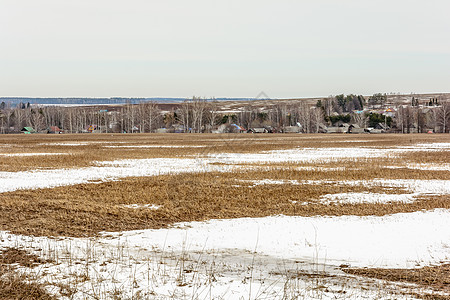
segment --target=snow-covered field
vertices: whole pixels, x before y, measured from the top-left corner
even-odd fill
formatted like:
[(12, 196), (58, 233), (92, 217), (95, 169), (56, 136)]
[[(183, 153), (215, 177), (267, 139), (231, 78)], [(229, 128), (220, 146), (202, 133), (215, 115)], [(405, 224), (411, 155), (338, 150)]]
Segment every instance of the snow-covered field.
[[(432, 211), (377, 217), (298, 217), (276, 216), (264, 218), (248, 218), (202, 222), (181, 223), (170, 229), (146, 230), (104, 234), (100, 239), (61, 239), (35, 238), (11, 235), (4, 232), (0, 234), (0, 247), (21, 245), (29, 249), (40, 249), (36, 252), (46, 258), (55, 258), (58, 264), (49, 264), (34, 271), (46, 275), (44, 279), (52, 283), (63, 283), (75, 286), (79, 292), (74, 295), (75, 299), (91, 296), (109, 297), (116, 288), (129, 296), (140, 291), (148, 296), (164, 299), (175, 293), (181, 298), (205, 298), (242, 299), (252, 293), (252, 299), (258, 295), (263, 298), (281, 298), (290, 272), (303, 268), (310, 272), (324, 271), (334, 275), (343, 275), (336, 267), (342, 264), (364, 267), (392, 267), (411, 268), (450, 260), (450, 231), (441, 229), (449, 227), (450, 211), (437, 209)], [(341, 286), (336, 282), (327, 282), (327, 284), (346, 290), (349, 295), (374, 297), (380, 291), (362, 290), (355, 286)], [(90, 281), (75, 283), (83, 276), (89, 276)], [(327, 293), (319, 293), (316, 297), (328, 299)], [(280, 276), (270, 275), (275, 271), (281, 272)], [(249, 267), (254, 267), (253, 274), (248, 273)], [(309, 290), (298, 291), (308, 295)], [(334, 294), (330, 292), (329, 298), (334, 298)], [(307, 298), (317, 298), (310, 294)]]
[[(211, 154), (194, 158), (165, 158), (143, 159), (133, 159), (97, 162), (96, 166), (76, 169), (37, 170), (18, 172), (0, 172), (0, 192), (13, 191), (19, 189), (29, 189), (69, 185), (99, 181), (106, 181), (115, 180), (126, 177), (143, 176), (151, 176), (167, 174), (174, 174), (184, 172), (197, 172), (228, 171), (238, 168), (233, 164), (262, 163), (313, 162), (331, 162), (343, 159), (353, 159), (369, 157), (382, 157), (391, 158), (396, 154), (408, 151), (423, 151), (425, 144), (418, 147), (380, 149), (374, 148), (313, 148), (266, 151), (258, 153), (233, 153)], [(440, 148), (426, 145), (429, 151), (434, 151)], [(446, 170), (447, 164), (440, 166), (433, 166), (434, 168)], [(52, 153), (42, 153), (42, 155), (57, 155)], [(28, 155), (39, 155), (34, 153), (28, 153)], [(20, 179), (23, 178), (27, 178), (26, 182)]]
[[(19, 236), (0, 230), (0, 247), (23, 247), (55, 262), (27, 271), (50, 283), (49, 290), (55, 293), (62, 291), (56, 285), (63, 283), (76, 289), (72, 299), (112, 298), (114, 292), (129, 298), (138, 295), (152, 299), (278, 299), (289, 295), (308, 298), (390, 298), (389, 294), (365, 287), (361, 281), (343, 273), (338, 267), (345, 264), (354, 267), (410, 268), (450, 262), (450, 211), (445, 209), (377, 216), (303, 217), (278, 215), (262, 218), (245, 218), (174, 224), (171, 228), (120, 232), (104, 232), (97, 238), (54, 238)], [(60, 186), (101, 181), (112, 181), (131, 176), (150, 176), (188, 172), (233, 171), (243, 163), (328, 162), (369, 157), (391, 157), (409, 151), (433, 151), (450, 148), (450, 143), (440, 143), (382, 149), (373, 147), (333, 148), (300, 148), (252, 153), (225, 153), (186, 158), (136, 159), (99, 162), (94, 166), (85, 168), (18, 172), (0, 172), (0, 193), (17, 190)], [(406, 189), (403, 194), (361, 193), (337, 193), (324, 195), (319, 201), (330, 204), (349, 203), (382, 203), (397, 202), (410, 203), (422, 195), (450, 195), (450, 175), (448, 180), (386, 179), (381, 178), (369, 181), (326, 181), (346, 185), (380, 186)], [(242, 180), (236, 183), (251, 187), (261, 185), (284, 185), (323, 184), (325, 181), (266, 180)], [(325, 279), (328, 290), (316, 289), (322, 282), (314, 282), (307, 276), (293, 280), (289, 273), (299, 269), (313, 273), (323, 272), (334, 276)], [(449, 171), (448, 164), (436, 165), (413, 165), (409, 168)], [(150, 203), (145, 205), (129, 205), (130, 209), (155, 209), (160, 208)], [(119, 147), (173, 147), (169, 146), (124, 146)]]

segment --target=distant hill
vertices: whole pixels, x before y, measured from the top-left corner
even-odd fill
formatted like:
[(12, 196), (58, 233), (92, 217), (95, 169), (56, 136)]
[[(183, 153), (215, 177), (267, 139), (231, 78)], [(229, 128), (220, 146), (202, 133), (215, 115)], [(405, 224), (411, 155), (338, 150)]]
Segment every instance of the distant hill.
[[(49, 98), (27, 97), (0, 97), (0, 105), (3, 101), (7, 105), (14, 107), (21, 103), (25, 104), (38, 105), (85, 106), (108, 105), (123, 105), (128, 103), (135, 104), (143, 102), (153, 101), (168, 106), (177, 106), (188, 98), (164, 97), (136, 98), (115, 97), (107, 98)], [(233, 110), (241, 108), (248, 105), (261, 108), (267, 106), (278, 104), (294, 104), (303, 101), (310, 105), (314, 105), (319, 100), (328, 98), (326, 97), (295, 98), (287, 99), (269, 99), (264, 93), (260, 93), (256, 98), (214, 98), (214, 100), (221, 102), (221, 110)], [(387, 101), (392, 104), (409, 104), (413, 96), (422, 103), (428, 102), (432, 98), (438, 98), (440, 103), (450, 101), (450, 93), (405, 94), (392, 94), (387, 94)], [(370, 95), (366, 95), (366, 100), (370, 98)]]
[[(183, 102), (187, 98), (123, 98), (119, 97), (109, 98), (45, 98), (23, 97), (0, 97), (0, 103), (5, 101), (5, 104), (10, 104), (11, 106), (15, 106), (21, 103), (28, 103), (36, 105), (113, 105), (118, 104), (116, 105), (124, 104), (128, 103), (135, 104), (143, 102), (154, 101), (158, 103), (176, 103)], [(217, 98), (214, 100), (221, 101), (247, 101), (252, 99), (250, 98)]]

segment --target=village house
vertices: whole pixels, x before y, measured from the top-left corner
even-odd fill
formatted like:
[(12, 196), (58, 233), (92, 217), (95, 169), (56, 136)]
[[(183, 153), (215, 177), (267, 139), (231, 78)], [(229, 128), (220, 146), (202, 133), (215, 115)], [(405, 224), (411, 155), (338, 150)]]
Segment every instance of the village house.
[(285, 126), (283, 132), (286, 133), (301, 133), (301, 130), (302, 128), (298, 126)]
[(64, 131), (57, 126), (50, 126), (48, 130), (47, 129), (47, 133), (52, 134), (60, 134), (64, 132)]
[(268, 130), (266, 128), (262, 127), (257, 127), (259, 128), (250, 128), (248, 131), (248, 133), (268, 133)]
[(367, 133), (367, 130), (365, 128), (361, 128), (358, 124), (351, 124), (349, 127), (349, 133), (356, 134)]
[(21, 129), (21, 132), (25, 134), (33, 134), (38, 132), (32, 127), (25, 127)]

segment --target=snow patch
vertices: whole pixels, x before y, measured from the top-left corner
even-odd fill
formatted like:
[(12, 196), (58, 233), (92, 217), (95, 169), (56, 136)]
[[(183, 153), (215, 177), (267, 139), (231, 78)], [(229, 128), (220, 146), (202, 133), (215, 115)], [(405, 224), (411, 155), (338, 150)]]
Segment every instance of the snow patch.
[(106, 148), (203, 148), (207, 146), (195, 145), (190, 146), (188, 145), (114, 145), (116, 146), (113, 145), (109, 146), (103, 146)]
[(347, 193), (329, 194), (325, 195), (320, 198), (321, 202), (325, 204), (336, 203), (343, 203), (355, 204), (366, 203), (382, 203), (397, 202), (412, 203), (414, 200), (414, 194), (388, 194), (372, 193), (364, 192), (362, 193)]
[[(127, 177), (138, 177), (195, 172), (205, 172), (220, 171), (225, 172), (238, 167), (228, 166), (221, 166), (208, 164), (201, 160), (195, 159), (159, 158), (153, 159), (135, 159), (101, 162), (97, 162), (97, 166), (75, 169), (40, 170), (16, 172), (0, 172), (0, 193), (12, 191), (20, 189), (32, 189), (53, 187), (93, 182), (112, 181)], [(27, 177), (27, 181), (22, 179)]]
[[(437, 209), (432, 211), (396, 214), (382, 217), (374, 216), (308, 217), (276, 216), (261, 218), (247, 218), (180, 223), (171, 228), (105, 233), (98, 238), (69, 238), (55, 239), (43, 237), (20, 236), (0, 231), (0, 248), (21, 246), (47, 255), (58, 260), (56, 264), (48, 264), (35, 269), (41, 279), (51, 283), (74, 283), (77, 276), (89, 275), (88, 280), (77, 285), (78, 292), (74, 299), (81, 299), (93, 291), (94, 286), (105, 292), (114, 292), (118, 287), (127, 294), (136, 292), (135, 287), (161, 295), (169, 295), (175, 292), (200, 293), (203, 287), (196, 291), (192, 286), (180, 287), (180, 280), (191, 275), (186, 270), (193, 268), (193, 276), (198, 276), (195, 282), (201, 280), (203, 285), (209, 282), (206, 290), (217, 296), (226, 295), (226, 299), (237, 299), (248, 294), (249, 288), (244, 270), (232, 277), (209, 269), (205, 274), (199, 262), (212, 254), (212, 261), (220, 265), (222, 257), (235, 257), (235, 261), (222, 267), (226, 269), (238, 268), (239, 259), (247, 254), (259, 261), (262, 256), (267, 256), (285, 270), (287, 263), (280, 263), (279, 259), (285, 259), (295, 269), (293, 261), (310, 262), (305, 267), (323, 269), (344, 264), (354, 267), (410, 268), (441, 263), (450, 260), (450, 231), (444, 229), (450, 227), (450, 210)], [(182, 257), (200, 256), (181, 265)], [(280, 280), (281, 293), (285, 277), (272, 279), (265, 275), (266, 280)], [(211, 272), (217, 276), (216, 281), (211, 282), (207, 275)], [(266, 264), (258, 267), (265, 270)], [(255, 281), (253, 288), (260, 282)]]
[(424, 150), (421, 148), (430, 149), (450, 149), (450, 143), (424, 143), (420, 144), (417, 144), (413, 146), (409, 146), (412, 148), (416, 148), (420, 150)]
[(252, 185), (252, 186), (267, 185), (282, 185), (286, 184), (297, 185), (301, 184), (296, 180), (277, 180), (267, 179), (263, 179), (261, 180), (240, 180), (240, 182), (253, 184)]
[[(84, 146), (94, 144), (107, 144), (112, 142), (93, 141), (81, 141), (79, 142), (63, 142), (57, 143), (59, 142), (51, 143), (42, 143), (38, 145), (58, 146)], [(121, 143), (123, 142), (119, 142), (117, 143)]]
[(68, 155), (68, 153), (0, 153), (0, 156), (11, 157), (22, 157), (39, 156), (51, 156), (64, 155)]
[(157, 210), (162, 207), (157, 205), (151, 204), (130, 204), (128, 205), (122, 205), (122, 207), (136, 209), (141, 209), (145, 208), (153, 210)]
[(405, 167), (412, 169), (424, 170), (435, 171), (450, 171), (450, 164), (446, 163), (447, 164), (409, 164)]
[[(437, 209), (432, 211), (396, 214), (382, 217), (374, 216), (306, 217), (277, 216), (262, 218), (246, 218), (226, 220), (213, 220), (206, 222), (181, 223), (178, 228), (124, 232), (114, 235), (119, 241), (126, 242), (130, 246), (166, 248), (181, 250), (183, 246), (191, 251), (225, 249), (232, 248), (254, 251), (276, 257), (297, 259), (302, 258), (315, 258), (323, 262), (340, 264), (346, 262), (353, 266), (394, 267), (410, 268), (422, 264), (436, 263), (450, 258), (450, 231), (441, 229), (450, 227), (450, 210)], [(114, 238), (104, 242), (117, 243)]]

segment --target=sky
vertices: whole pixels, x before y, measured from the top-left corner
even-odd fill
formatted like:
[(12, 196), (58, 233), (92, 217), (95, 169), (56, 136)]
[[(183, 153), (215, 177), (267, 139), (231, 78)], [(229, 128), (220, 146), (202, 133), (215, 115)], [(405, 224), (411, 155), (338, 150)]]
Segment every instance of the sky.
[(272, 98), (316, 97), (346, 93), (369, 95), (380, 92), (399, 93), (450, 92), (450, 2), (446, 0), (295, 0), (268, 1), (264, 0), (163, 0), (0, 0), (0, 96), (63, 97), (255, 97), (262, 91)]

